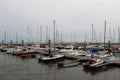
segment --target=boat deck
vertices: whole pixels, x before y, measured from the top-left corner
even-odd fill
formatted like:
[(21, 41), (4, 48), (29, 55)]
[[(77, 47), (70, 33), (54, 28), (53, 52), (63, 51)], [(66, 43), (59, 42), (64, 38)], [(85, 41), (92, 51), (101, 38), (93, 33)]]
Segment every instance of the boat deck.
[(106, 63), (108, 62), (100, 64), (92, 66), (90, 67), (95, 68), (96, 68), (109, 65), (111, 63)]

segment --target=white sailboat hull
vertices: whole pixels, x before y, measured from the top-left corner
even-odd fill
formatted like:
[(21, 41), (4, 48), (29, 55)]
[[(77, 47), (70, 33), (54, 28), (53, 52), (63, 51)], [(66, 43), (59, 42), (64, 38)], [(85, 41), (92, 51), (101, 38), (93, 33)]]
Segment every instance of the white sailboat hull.
[(57, 55), (53, 55), (53, 57), (47, 56), (49, 57), (42, 57), (41, 60), (44, 61), (50, 61), (59, 59), (64, 58), (64, 55), (55, 54)]

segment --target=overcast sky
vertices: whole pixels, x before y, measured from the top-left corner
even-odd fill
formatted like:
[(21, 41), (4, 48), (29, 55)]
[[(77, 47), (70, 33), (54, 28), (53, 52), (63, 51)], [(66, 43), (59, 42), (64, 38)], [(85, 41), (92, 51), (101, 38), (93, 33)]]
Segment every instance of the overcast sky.
[[(40, 27), (42, 24), (43, 31), (42, 40), (44, 40), (45, 42), (46, 37), (46, 33), (47, 27), (46, 27), (48, 24), (48, 32), (51, 39), (53, 35), (53, 20), (57, 21), (56, 22), (56, 25), (59, 35), (62, 34), (64, 42), (65, 41), (74, 41), (73, 36), (74, 34), (75, 36), (75, 41), (83, 41), (86, 39), (87, 41), (91, 41), (92, 25), (93, 23), (94, 25), (94, 27), (97, 38), (93, 39), (99, 41), (103, 41), (104, 26), (104, 22), (106, 19), (107, 23), (107, 35), (106, 37), (108, 41), (110, 37), (110, 27), (111, 29), (111, 34), (112, 38), (111, 40), (115, 41), (119, 40), (117, 39), (118, 33), (118, 26), (120, 26), (120, 0), (0, 0), (0, 28), (1, 26), (0, 32), (0, 36), (1, 36), (0, 40), (1, 40), (5, 39), (3, 37), (4, 31), (5, 29), (7, 33), (7, 40), (11, 39), (14, 40), (15, 40), (16, 34), (16, 32), (18, 32), (19, 38), (20, 41), (22, 35), (22, 39), (27, 40), (28, 34), (28, 26), (29, 26), (31, 31), (31, 35), (34, 41), (39, 40)], [(85, 36), (86, 34), (86, 38)], [(72, 36), (72, 40), (71, 38)]]

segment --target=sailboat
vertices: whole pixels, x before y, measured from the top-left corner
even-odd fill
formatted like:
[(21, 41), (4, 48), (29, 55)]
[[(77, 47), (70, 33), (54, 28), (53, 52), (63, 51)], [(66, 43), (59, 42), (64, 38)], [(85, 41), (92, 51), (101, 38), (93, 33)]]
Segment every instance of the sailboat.
[(51, 45), (50, 44), (51, 42), (49, 39), (49, 56), (45, 57), (41, 57), (40, 56), (39, 61), (52, 61), (60, 59), (63, 59), (64, 57), (65, 56), (61, 54), (57, 54), (51, 53), (51, 47), (50, 49)]
[[(64, 58), (64, 55), (60, 54), (55, 54), (55, 50), (54, 48), (54, 53), (51, 53), (51, 40), (49, 40), (49, 56), (45, 57), (41, 57), (40, 56), (39, 61), (53, 61)], [(54, 25), (54, 47), (55, 45), (55, 21), (53, 21)]]
[(99, 68), (103, 66), (109, 65), (110, 64), (106, 62), (101, 59), (96, 59), (95, 60), (94, 55), (95, 54), (91, 53), (91, 59), (86, 63), (84, 63), (82, 64), (84, 69), (94, 69)]
[[(104, 62), (105, 61), (103, 61), (100, 59), (92, 59), (87, 63), (83, 63), (83, 66), (85, 69), (89, 69), (101, 67)], [(100, 67), (100, 65), (101, 65), (101, 66)]]

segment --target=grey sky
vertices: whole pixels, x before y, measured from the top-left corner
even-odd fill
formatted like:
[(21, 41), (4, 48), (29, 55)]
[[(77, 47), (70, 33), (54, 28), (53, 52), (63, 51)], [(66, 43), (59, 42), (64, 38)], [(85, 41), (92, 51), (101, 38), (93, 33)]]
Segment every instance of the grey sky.
[[(30, 27), (34, 40), (39, 40), (39, 30), (38, 30), (41, 24), (43, 25), (43, 32), (44, 36), (46, 32), (46, 28), (47, 24), (49, 28), (49, 33), (52, 39), (53, 33), (52, 34), (53, 28), (53, 22), (51, 21), (55, 20), (57, 26), (58, 32), (63, 34), (63, 40), (70, 41), (71, 41), (71, 32), (73, 36), (74, 31), (76, 35), (76, 41), (84, 41), (85, 37), (84, 38), (85, 32), (86, 30), (87, 34), (87, 41), (91, 41), (91, 26), (93, 22), (95, 30), (96, 31), (97, 39), (103, 41), (101, 37), (100, 39), (100, 32), (102, 37), (103, 36), (104, 26), (104, 21), (107, 20), (107, 37), (109, 40), (109, 27), (111, 27), (111, 33), (116, 32), (116, 33), (115, 33), (111, 35), (115, 35), (116, 37), (114, 37), (117, 41), (117, 27), (120, 25), (119, 20), (120, 22), (120, 0), (0, 0), (0, 23), (1, 31), (0, 29), (1, 38), (0, 40), (3, 40), (3, 33), (6, 28), (7, 34), (9, 34), (11, 30), (11, 34), (13, 40), (13, 37), (15, 40), (15, 34), (18, 30), (19, 36), (21, 32), (22, 29), (24, 35), (21, 36), (25, 39), (27, 39), (24, 37), (27, 37), (27, 26), (30, 25)], [(46, 37), (43, 37), (43, 41), (45, 38)], [(115, 29), (115, 31), (112, 30)], [(10, 39), (9, 36), (8, 39)]]

